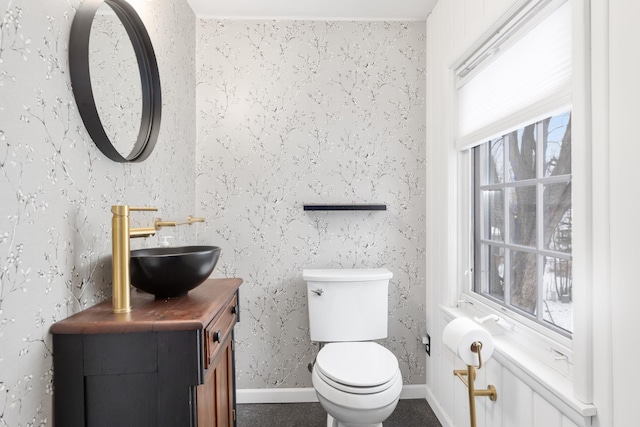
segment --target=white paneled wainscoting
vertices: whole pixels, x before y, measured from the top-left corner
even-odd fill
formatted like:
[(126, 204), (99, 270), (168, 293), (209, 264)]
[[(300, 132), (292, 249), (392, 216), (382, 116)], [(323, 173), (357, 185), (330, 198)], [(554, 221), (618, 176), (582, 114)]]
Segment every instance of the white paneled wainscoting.
[[(557, 427), (591, 426), (591, 416), (585, 417), (573, 411), (567, 411), (563, 404), (556, 406), (551, 402), (556, 399), (548, 400), (549, 392), (540, 387), (533, 387), (521, 376), (521, 372), (516, 372), (494, 359), (488, 363), (485, 372), (479, 372), (476, 381), (478, 387), (487, 383), (487, 378), (490, 378), (489, 382), (498, 389), (498, 401), (492, 402), (488, 399), (476, 398), (476, 413), (478, 426), (505, 427), (523, 427), (534, 426)], [(428, 402), (444, 426), (469, 426), (468, 400), (467, 391), (463, 383), (458, 381), (454, 383), (451, 403), (455, 407), (449, 415), (438, 405), (434, 399), (428, 398)], [(454, 365), (451, 360), (452, 372)], [(462, 367), (456, 366), (457, 370)]]
[[(532, 427), (536, 426), (557, 427), (591, 426), (591, 419), (596, 413), (595, 406), (583, 403), (573, 397), (572, 382), (536, 357), (496, 331), (490, 330), (493, 336), (495, 348), (492, 358), (484, 363), (483, 367), (477, 371), (475, 385), (476, 389), (486, 388), (490, 384), (496, 388), (498, 397), (495, 402), (485, 397), (476, 397), (476, 414), (478, 426), (497, 427)], [(439, 386), (437, 398), (431, 388), (427, 389), (427, 400), (444, 426), (469, 426), (469, 401), (467, 387), (453, 375), (453, 370), (467, 368), (445, 345), (435, 341), (433, 345), (433, 355), (440, 360), (440, 368), (431, 372), (431, 380)], [(466, 315), (466, 310), (442, 308), (440, 315), (444, 325), (454, 318)]]

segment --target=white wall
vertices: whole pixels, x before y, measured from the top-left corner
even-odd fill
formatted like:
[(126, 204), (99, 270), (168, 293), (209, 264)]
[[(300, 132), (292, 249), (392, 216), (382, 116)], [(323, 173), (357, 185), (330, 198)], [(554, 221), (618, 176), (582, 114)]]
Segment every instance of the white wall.
[[(632, 225), (639, 210), (635, 173), (639, 156), (637, 129), (640, 56), (636, 43), (640, 36), (640, 4), (622, 0), (594, 1), (574, 0), (587, 15), (578, 27), (584, 26), (589, 48), (578, 52), (585, 62), (573, 70), (578, 79), (574, 95), (574, 106), (584, 118), (582, 129), (578, 130), (574, 175), (581, 190), (576, 191), (576, 209), (580, 209), (578, 245), (575, 276), (582, 278), (586, 290), (581, 297), (582, 335), (575, 348), (582, 360), (577, 385), (582, 398), (593, 402), (598, 412), (593, 418), (577, 416), (573, 409), (544, 386), (503, 356), (492, 359), (478, 378), (478, 387), (492, 382), (498, 389), (498, 401), (492, 404), (485, 398), (479, 398), (479, 426), (563, 426), (572, 425), (621, 426), (635, 425), (635, 386), (640, 378), (632, 369), (640, 346), (630, 337), (631, 325), (637, 325), (640, 319), (636, 306), (640, 292), (634, 261), (640, 234)], [(427, 22), (427, 90), (428, 94), (427, 172), (427, 328), (434, 340), (432, 355), (427, 360), (427, 397), (445, 425), (468, 426), (465, 388), (450, 372), (458, 363), (452, 353), (440, 346), (442, 329), (448, 320), (439, 306), (456, 306), (456, 284), (462, 274), (457, 267), (458, 251), (456, 191), (458, 187), (457, 155), (453, 147), (453, 81), (449, 67), (516, 0), (440, 0)]]
[(640, 298), (640, 280), (638, 276), (637, 256), (640, 239), (640, 228), (636, 224), (640, 210), (640, 187), (637, 174), (640, 157), (640, 146), (638, 134), (638, 119), (640, 115), (640, 80), (637, 75), (640, 68), (640, 49), (637, 44), (640, 39), (640, 3), (635, 1), (609, 0), (609, 84), (609, 146), (610, 189), (611, 279), (610, 285), (612, 306), (612, 361), (613, 371), (612, 386), (613, 426), (637, 425), (638, 416), (637, 385), (640, 381), (640, 375), (635, 367), (640, 349), (636, 331), (640, 320), (638, 305)]

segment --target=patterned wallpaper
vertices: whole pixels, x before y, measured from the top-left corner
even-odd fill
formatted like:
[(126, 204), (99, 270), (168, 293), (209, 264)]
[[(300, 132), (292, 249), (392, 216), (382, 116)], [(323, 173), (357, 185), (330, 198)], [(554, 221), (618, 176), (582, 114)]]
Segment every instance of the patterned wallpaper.
[[(424, 332), (425, 280), (425, 23), (274, 21), (223, 21), (201, 18), (197, 24), (197, 195), (198, 211), (210, 219), (197, 238), (203, 242), (222, 246), (222, 255), (215, 274), (241, 277), (246, 281), (241, 289), (242, 318), (237, 328), (237, 362), (238, 388), (311, 387), (307, 366), (318, 350), (309, 341), (305, 286), (301, 277), (303, 268), (385, 267), (395, 273), (390, 286), (389, 338), (383, 342), (399, 359), (405, 384), (425, 384), (425, 353), (419, 339)], [(303, 203), (387, 203), (387, 212), (303, 212)]]
[[(194, 184), (195, 140), (195, 17), (184, 0), (155, 0), (152, 5), (144, 0), (132, 1), (146, 23), (156, 51), (161, 75), (164, 105), (162, 127), (154, 153), (145, 163), (124, 165), (111, 162), (98, 151), (84, 129), (71, 92), (68, 70), (67, 45), (72, 18), (81, 1), (0, 0), (0, 426), (17, 427), (51, 425), (51, 340), (47, 330), (52, 323), (110, 296), (111, 269), (110, 264), (110, 206), (114, 204), (155, 205), (163, 218), (185, 218), (190, 214), (201, 214), (196, 210)], [(197, 228), (193, 226), (172, 230), (178, 244), (194, 241)], [(158, 245), (158, 237), (133, 240), (133, 247)], [(136, 213), (133, 221), (150, 222), (154, 214)]]
[[(311, 386), (306, 366), (317, 350), (309, 344), (302, 268), (384, 266), (395, 272), (390, 291), (390, 337), (384, 342), (399, 358), (406, 383), (424, 384), (424, 351), (418, 341), (424, 330), (424, 194), (425, 82), (424, 23), (274, 22), (236, 22), (196, 20), (185, 0), (131, 0), (148, 27), (158, 59), (163, 91), (162, 127), (154, 153), (144, 163), (123, 165), (106, 160), (89, 139), (75, 106), (68, 75), (67, 43), (72, 19), (80, 1), (36, 2), (28, 0), (0, 0), (0, 426), (21, 427), (51, 425), (51, 324), (110, 296), (110, 206), (114, 204), (155, 205), (163, 218), (182, 218), (190, 214), (205, 216), (209, 222), (159, 233), (174, 235), (176, 245), (199, 241), (222, 245), (223, 251), (216, 275), (244, 277), (242, 322), (238, 325), (238, 387), (245, 388)], [(306, 213), (301, 210), (304, 202), (387, 202), (387, 212)], [(133, 240), (132, 247), (157, 246), (158, 237)], [(133, 223), (145, 224), (156, 215), (136, 212)]]

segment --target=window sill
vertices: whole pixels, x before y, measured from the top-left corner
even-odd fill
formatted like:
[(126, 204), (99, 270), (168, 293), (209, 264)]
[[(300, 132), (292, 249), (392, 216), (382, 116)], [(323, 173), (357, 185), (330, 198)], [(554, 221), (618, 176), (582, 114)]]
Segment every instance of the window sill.
[[(482, 325), (489, 331), (493, 337), (495, 348), (492, 358), (514, 373), (537, 393), (558, 408), (565, 413), (569, 410), (579, 417), (584, 418), (595, 416), (598, 411), (594, 405), (585, 403), (577, 399), (574, 395), (572, 378), (553, 368), (549, 364), (538, 357), (530, 350), (525, 348), (507, 336), (507, 334), (500, 331), (501, 327), (489, 325), (486, 323)], [(468, 308), (452, 308), (440, 306), (447, 322), (459, 317), (472, 318), (479, 315)], [(517, 330), (510, 334), (518, 334)]]

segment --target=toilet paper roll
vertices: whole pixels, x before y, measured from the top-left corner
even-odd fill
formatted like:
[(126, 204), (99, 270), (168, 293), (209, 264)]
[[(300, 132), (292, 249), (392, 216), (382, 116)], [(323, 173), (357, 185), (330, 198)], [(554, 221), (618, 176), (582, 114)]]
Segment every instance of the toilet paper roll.
[(478, 366), (479, 362), (478, 355), (471, 350), (471, 346), (474, 342), (479, 341), (483, 344), (481, 351), (483, 363), (489, 360), (494, 350), (494, 343), (491, 335), (481, 326), (467, 318), (457, 318), (446, 325), (443, 334), (443, 343), (452, 351), (467, 365)]

